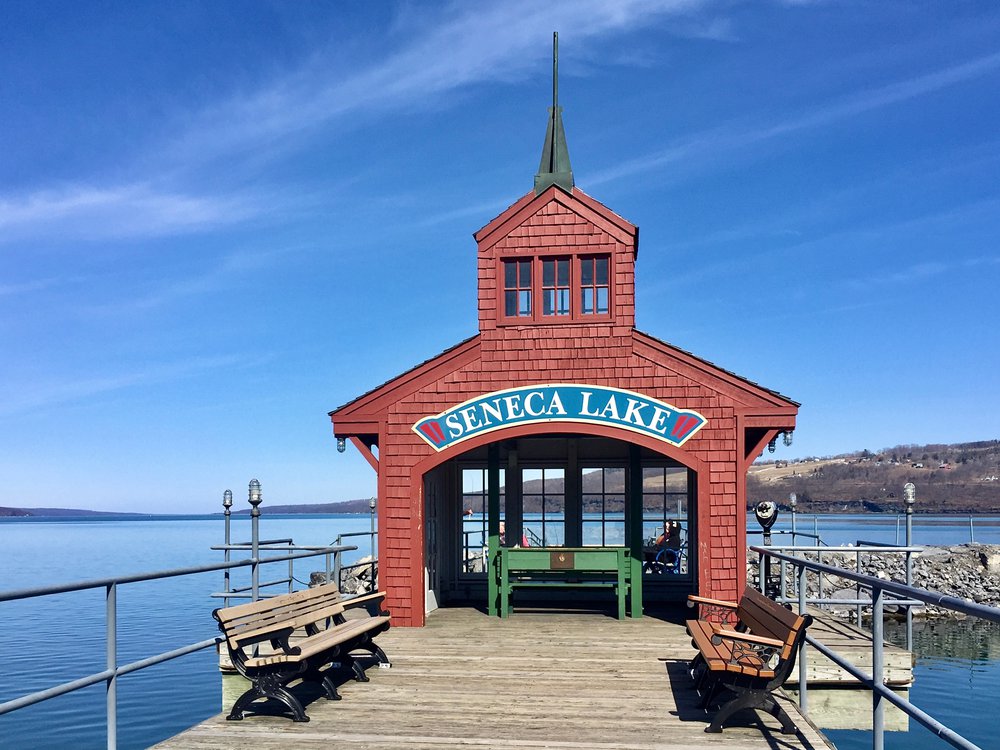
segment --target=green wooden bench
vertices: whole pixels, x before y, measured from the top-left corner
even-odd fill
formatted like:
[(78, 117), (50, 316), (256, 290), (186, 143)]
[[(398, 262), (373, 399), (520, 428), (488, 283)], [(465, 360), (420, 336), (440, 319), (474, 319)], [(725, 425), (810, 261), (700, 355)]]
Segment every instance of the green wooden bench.
[[(625, 547), (500, 547), (497, 553), (495, 564), (500, 605), (499, 611), (500, 617), (508, 617), (512, 610), (511, 601), (515, 590), (520, 589), (610, 589), (616, 593), (618, 619), (624, 619), (626, 615), (626, 602), (631, 592), (631, 564)], [(632, 603), (631, 616), (636, 616), (636, 604)]]

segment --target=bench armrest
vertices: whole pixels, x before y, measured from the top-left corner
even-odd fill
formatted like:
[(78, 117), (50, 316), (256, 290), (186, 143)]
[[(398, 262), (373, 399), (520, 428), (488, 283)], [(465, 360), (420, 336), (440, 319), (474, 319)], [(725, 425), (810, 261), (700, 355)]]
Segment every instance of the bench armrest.
[(773, 638), (755, 635), (745, 632), (739, 632), (723, 628), (715, 628), (712, 638), (712, 642), (717, 645), (723, 640), (736, 640), (754, 645), (776, 648), (781, 648), (785, 646), (784, 642)]
[(369, 594), (341, 600), (341, 604), (345, 610), (354, 609), (360, 607), (365, 608), (370, 616), (375, 617), (389, 614), (381, 608), (385, 598), (385, 592), (374, 592)]
[(721, 607), (734, 610), (738, 607), (738, 603), (729, 601), (712, 599), (691, 594), (687, 596), (687, 606), (692, 608), (699, 604), (703, 604), (714, 607)]
[(288, 641), (294, 630), (291, 626), (281, 628), (261, 629), (228, 639), (230, 644), (234, 643), (238, 649), (267, 641), (271, 642), (273, 648), (291, 654), (297, 652), (290, 647)]

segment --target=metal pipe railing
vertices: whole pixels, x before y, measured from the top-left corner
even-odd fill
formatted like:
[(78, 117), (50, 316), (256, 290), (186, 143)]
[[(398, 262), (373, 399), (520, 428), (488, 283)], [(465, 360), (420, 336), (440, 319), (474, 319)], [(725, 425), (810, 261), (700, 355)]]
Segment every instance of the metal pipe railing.
[[(799, 652), (799, 702), (803, 713), (808, 714), (808, 693), (806, 644), (813, 647), (872, 691), (872, 750), (882, 750), (884, 746), (884, 701), (888, 701), (931, 731), (942, 740), (962, 750), (982, 750), (978, 746), (934, 718), (884, 685), (884, 607), (886, 602), (907, 606), (922, 603), (944, 608), (1000, 624), (1000, 609), (916, 587), (911, 584), (885, 580), (778, 551), (774, 548), (751, 547), (759, 556), (761, 569), (766, 558), (773, 557), (797, 569), (798, 609), (803, 615), (810, 600), (806, 596), (807, 572), (823, 573), (854, 581), (858, 586), (871, 590), (871, 601), (865, 604), (872, 607), (872, 674), (868, 675), (808, 634)], [(880, 547), (879, 552), (912, 552), (920, 548)], [(887, 593), (895, 597), (886, 600)], [(795, 552), (804, 551), (798, 547)]]
[(265, 558), (253, 557), (242, 560), (163, 570), (121, 576), (87, 580), (69, 583), (26, 588), (0, 592), (0, 602), (42, 597), (93, 589), (105, 589), (106, 668), (102, 671), (17, 698), (0, 704), (1, 715), (103, 682), (106, 686), (107, 747), (112, 750), (117, 747), (117, 677), (143, 669), (216, 645), (222, 638), (213, 638), (154, 655), (125, 665), (117, 665), (117, 590), (119, 585), (143, 582), (210, 572), (227, 571), (242, 567), (250, 567), (255, 570), (261, 565), (322, 555), (339, 557), (341, 552), (357, 550), (356, 546), (338, 545)]

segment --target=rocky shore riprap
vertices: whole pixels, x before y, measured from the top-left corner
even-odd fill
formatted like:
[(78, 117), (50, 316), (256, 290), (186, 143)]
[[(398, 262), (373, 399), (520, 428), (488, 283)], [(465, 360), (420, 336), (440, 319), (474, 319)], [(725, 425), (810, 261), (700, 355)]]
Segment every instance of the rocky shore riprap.
[[(961, 544), (950, 546), (924, 547), (923, 552), (913, 554), (913, 585), (920, 588), (994, 607), (1000, 607), (1000, 545)], [(865, 575), (901, 582), (905, 582), (905, 554), (865, 551), (860, 553), (860, 572)], [(826, 598), (845, 600), (870, 599), (870, 594), (863, 590), (859, 595), (852, 580), (824, 573), (823, 580), (823, 593)], [(836, 547), (822, 553), (822, 563), (855, 571), (859, 554), (849, 547)], [(953, 611), (930, 605), (913, 608), (915, 616), (934, 617), (958, 616)], [(748, 551), (748, 580), (752, 583), (757, 580), (757, 561), (755, 552)], [(814, 572), (808, 575), (807, 597), (818, 597), (818, 578)], [(855, 609), (854, 605), (845, 605), (834, 610), (846, 613)], [(778, 562), (772, 562), (772, 578), (778, 575)], [(803, 553), (808, 559), (817, 560), (816, 553)], [(788, 596), (795, 595), (789, 589)]]
[[(372, 581), (372, 572), (377, 582), (378, 574), (378, 562), (371, 566), (371, 556), (365, 556), (355, 564), (341, 569), (340, 592), (347, 594), (359, 594), (368, 593), (373, 590)], [(310, 587), (326, 583), (326, 573), (322, 571), (311, 572), (310, 579)]]

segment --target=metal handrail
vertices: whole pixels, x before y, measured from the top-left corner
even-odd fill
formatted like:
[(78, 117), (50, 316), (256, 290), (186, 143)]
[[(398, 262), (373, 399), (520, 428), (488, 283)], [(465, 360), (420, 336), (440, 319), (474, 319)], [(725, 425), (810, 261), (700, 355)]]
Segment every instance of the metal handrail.
[[(982, 750), (978, 746), (884, 686), (883, 657), (884, 634), (883, 630), (884, 594), (888, 592), (900, 598), (892, 603), (911, 604), (912, 600), (948, 609), (995, 622), (1000, 622), (1000, 608), (995, 608), (902, 583), (881, 579), (819, 562), (815, 562), (766, 547), (750, 547), (759, 557), (762, 570), (766, 559), (772, 557), (798, 570), (798, 604), (801, 615), (806, 612), (806, 575), (808, 571), (842, 577), (872, 591), (872, 674), (865, 673), (807, 633), (798, 655), (799, 679), (799, 704), (803, 713), (808, 715), (807, 644), (811, 645), (858, 680), (872, 692), (872, 750), (882, 750), (884, 746), (884, 700), (891, 703), (949, 744), (962, 750)], [(880, 548), (880, 551), (907, 551), (907, 548)], [(760, 581), (763, 590), (766, 582), (762, 575)], [(843, 548), (853, 552), (857, 548)]]
[[(373, 592), (377, 587), (376, 582), (378, 559), (375, 553), (375, 549), (377, 534), (375, 527), (374, 515), (372, 515), (372, 526), (370, 532), (349, 532), (338, 535), (335, 541), (335, 545), (340, 545), (345, 538), (363, 536), (369, 537), (370, 551), (370, 562), (346, 566), (342, 566), (339, 555), (335, 556), (333, 574), (339, 588), (341, 584), (341, 574), (343, 570), (366, 566), (370, 568), (370, 579)], [(327, 572), (328, 580), (330, 571), (328, 566)]]
[(103, 682), (107, 684), (106, 709), (107, 731), (107, 747), (112, 750), (117, 747), (117, 678), (221, 643), (221, 637), (204, 640), (123, 665), (117, 664), (117, 588), (119, 584), (135, 583), (250, 566), (255, 573), (259, 566), (270, 563), (333, 554), (338, 561), (341, 552), (357, 550), (356, 546), (341, 545), (271, 557), (253, 557), (241, 560), (81, 581), (70, 583), (27, 588), (0, 592), (0, 602), (42, 597), (90, 589), (104, 588), (106, 592), (106, 627), (107, 653), (106, 668), (102, 671), (17, 698), (0, 704), (1, 715)]

